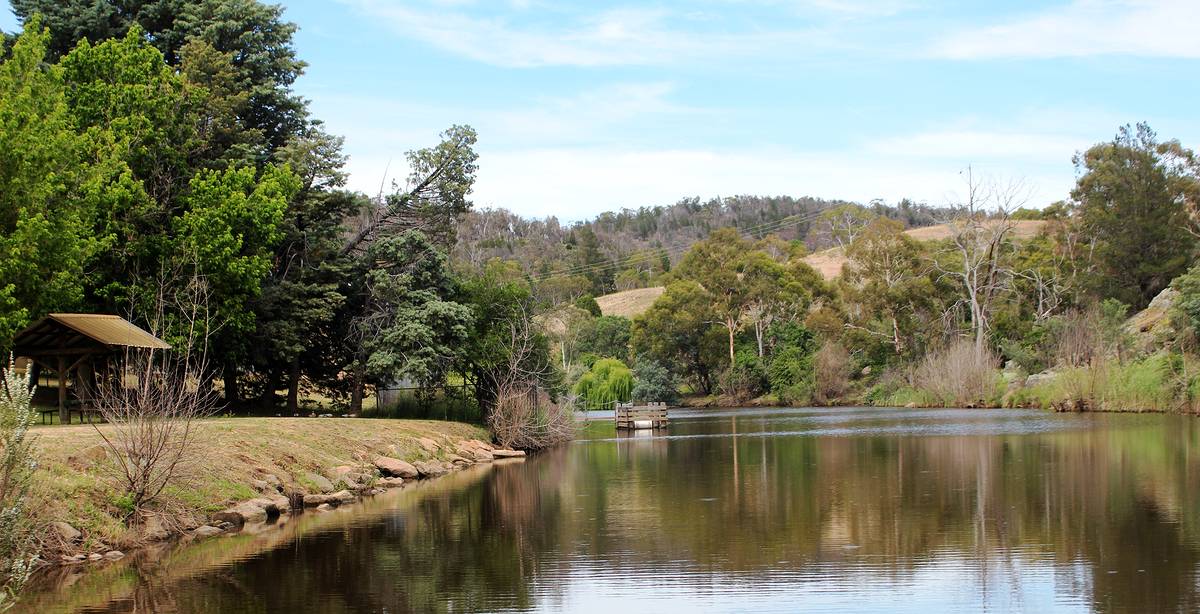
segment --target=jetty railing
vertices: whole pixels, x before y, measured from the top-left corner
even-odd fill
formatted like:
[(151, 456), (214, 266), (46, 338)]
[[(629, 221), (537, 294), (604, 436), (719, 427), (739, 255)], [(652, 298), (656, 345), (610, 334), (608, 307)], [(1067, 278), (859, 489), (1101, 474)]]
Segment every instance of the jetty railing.
[(656, 428), (666, 427), (669, 422), (667, 403), (652, 403), (637, 406), (631, 404), (617, 404), (615, 410), (615, 421), (617, 429)]

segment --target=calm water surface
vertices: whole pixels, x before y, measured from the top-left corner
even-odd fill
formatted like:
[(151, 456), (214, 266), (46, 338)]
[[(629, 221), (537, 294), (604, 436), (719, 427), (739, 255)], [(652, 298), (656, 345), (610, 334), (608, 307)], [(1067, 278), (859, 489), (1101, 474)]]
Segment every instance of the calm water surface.
[(1058, 415), (1022, 410), (903, 410), (843, 408), (674, 412), (670, 428), (654, 435), (619, 436), (608, 422), (592, 424), (581, 442), (525, 462), (475, 470), (327, 515), (310, 514), (279, 531), (213, 540), (151, 561), (147, 557), (98, 573), (58, 578), (59, 586), (27, 602), (30, 611), (153, 612), (772, 612), (1197, 612), (1200, 604), (1200, 419), (1155, 415)]

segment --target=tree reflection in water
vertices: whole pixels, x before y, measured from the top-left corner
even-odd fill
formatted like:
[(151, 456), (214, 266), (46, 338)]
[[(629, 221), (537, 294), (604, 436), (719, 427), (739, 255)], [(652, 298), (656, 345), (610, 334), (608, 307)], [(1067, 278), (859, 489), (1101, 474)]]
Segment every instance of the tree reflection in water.
[[(660, 592), (708, 610), (772, 609), (811, 603), (848, 603), (874, 610), (918, 609), (933, 603), (968, 609), (1067, 608), (1103, 611), (1198, 611), (1198, 460), (1192, 452), (1199, 434), (1195, 419), (1172, 416), (1054, 416), (1031, 412), (836, 410), (761, 411), (672, 421), (668, 437), (618, 437), (608, 425), (593, 426), (590, 439), (523, 463), (501, 466), (460, 488), (433, 492), (388, 513), (301, 535), (278, 547), (192, 578), (161, 583), (143, 580), (129, 597), (106, 607), (112, 611), (251, 612), (425, 612), (575, 609)], [(920, 597), (910, 604), (896, 599), (900, 593)]]

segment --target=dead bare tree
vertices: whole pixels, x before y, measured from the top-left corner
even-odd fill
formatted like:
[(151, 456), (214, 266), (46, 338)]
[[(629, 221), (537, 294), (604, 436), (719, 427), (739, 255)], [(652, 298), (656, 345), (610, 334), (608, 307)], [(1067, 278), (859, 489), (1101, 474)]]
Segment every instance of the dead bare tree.
[(951, 280), (959, 286), (962, 296), (958, 302), (966, 306), (969, 312), (975, 349), (981, 356), (985, 349), (991, 314), (998, 298), (1011, 289), (1014, 273), (1007, 259), (1013, 248), (1012, 235), (1015, 225), (1009, 215), (1027, 201), (1028, 190), (1022, 181), (1011, 181), (1003, 184), (994, 180), (981, 180), (974, 175), (973, 169), (969, 167), (964, 171), (967, 193), (966, 201), (961, 206), (963, 213), (948, 223), (951, 233), (948, 246), (932, 261), (942, 278)]
[(1065, 302), (1065, 298), (1069, 289), (1058, 271), (1044, 272), (1035, 268), (1031, 268), (1023, 271), (1017, 271), (1015, 275), (1030, 282), (1034, 285), (1036, 303), (1034, 307), (1034, 317), (1035, 323), (1041, 324), (1054, 315)]

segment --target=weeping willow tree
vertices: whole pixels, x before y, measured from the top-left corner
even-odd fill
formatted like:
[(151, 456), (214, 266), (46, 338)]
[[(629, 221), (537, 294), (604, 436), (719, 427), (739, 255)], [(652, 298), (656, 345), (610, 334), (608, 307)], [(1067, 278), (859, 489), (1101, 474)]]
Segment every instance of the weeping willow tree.
[(627, 402), (631, 399), (634, 382), (632, 371), (619, 360), (609, 358), (596, 361), (588, 372), (583, 375), (575, 386), (575, 392), (586, 409), (602, 409), (611, 407), (618, 402)]

